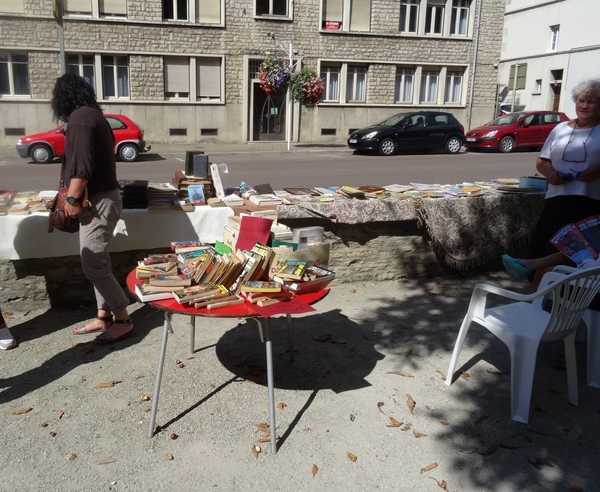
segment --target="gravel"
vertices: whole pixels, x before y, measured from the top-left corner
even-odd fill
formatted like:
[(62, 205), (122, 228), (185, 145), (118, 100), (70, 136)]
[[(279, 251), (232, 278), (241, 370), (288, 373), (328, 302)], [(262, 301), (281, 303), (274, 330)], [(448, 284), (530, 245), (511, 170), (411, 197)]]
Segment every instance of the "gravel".
[[(253, 320), (198, 318), (195, 353), (189, 354), (189, 317), (173, 316), (174, 333), (169, 336), (157, 418), (160, 429), (150, 440), (147, 433), (152, 398), (162, 331), (162, 314), (149, 306), (132, 304), (135, 335), (109, 347), (93, 344), (91, 336), (74, 336), (71, 330), (95, 315), (90, 306), (13, 313), (4, 305), (7, 322), (20, 345), (1, 354), (0, 409), (3, 424), (0, 434), (0, 491), (131, 491), (194, 490), (253, 491), (257, 490), (400, 491), (522, 491), (597, 490), (597, 467), (600, 457), (600, 390), (585, 386), (585, 343), (578, 343), (579, 407), (568, 405), (562, 343), (540, 346), (529, 424), (519, 424), (510, 420), (510, 366), (507, 348), (483, 329), (471, 328), (458, 365), (466, 374), (448, 388), (444, 379), (453, 345), (474, 285), (480, 280), (516, 290), (527, 287), (497, 272), (477, 277), (336, 285), (312, 314), (294, 318), (295, 362), (290, 364), (284, 319), (273, 320), (273, 347), (278, 453), (272, 454), (261, 425), (269, 421), (264, 348)], [(97, 388), (97, 384), (113, 382), (111, 387)], [(410, 412), (409, 395), (416, 405)]]

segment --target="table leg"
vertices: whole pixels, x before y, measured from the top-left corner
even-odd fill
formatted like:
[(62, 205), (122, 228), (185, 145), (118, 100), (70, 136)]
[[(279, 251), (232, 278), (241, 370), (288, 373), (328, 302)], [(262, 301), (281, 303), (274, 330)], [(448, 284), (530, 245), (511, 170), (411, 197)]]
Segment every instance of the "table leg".
[(155, 423), (162, 376), (167, 343), (169, 331), (173, 332), (171, 324), (171, 313), (165, 311), (164, 316), (164, 322), (162, 342), (160, 350), (157, 372), (153, 396), (152, 399), (152, 404), (148, 434), (148, 438), (152, 438), (154, 434), (154, 427)]
[(192, 355), (194, 354), (195, 346), (195, 316), (190, 316), (190, 326), (191, 324), (190, 333), (190, 354)]
[(292, 333), (292, 319), (291, 314), (287, 314), (286, 316), (287, 320), (287, 328), (288, 338), (290, 357), (290, 362), (294, 363), (294, 351)]
[(276, 455), (277, 452), (277, 447), (276, 436), (277, 432), (276, 428), (275, 415), (274, 388), (273, 368), (270, 319), (266, 317), (265, 322), (265, 342), (266, 348), (267, 370), (268, 395), (269, 399), (270, 427), (270, 434), (271, 452)]

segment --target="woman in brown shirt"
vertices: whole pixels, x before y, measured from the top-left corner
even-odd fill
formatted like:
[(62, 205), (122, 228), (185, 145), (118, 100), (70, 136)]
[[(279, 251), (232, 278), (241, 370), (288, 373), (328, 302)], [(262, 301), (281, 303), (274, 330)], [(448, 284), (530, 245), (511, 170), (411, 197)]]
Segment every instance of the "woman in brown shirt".
[[(113, 133), (97, 102), (93, 88), (79, 75), (66, 74), (57, 79), (53, 92), (51, 104), (55, 119), (65, 122), (65, 184), (69, 189), (65, 211), (72, 217), (78, 216), (80, 223), (79, 235), (81, 262), (84, 273), (93, 285), (97, 302), (97, 316), (83, 327), (74, 329), (74, 333), (79, 335), (103, 331), (95, 340), (101, 343), (112, 343), (131, 333), (134, 327), (127, 311), (129, 301), (122, 288), (112, 273), (111, 260), (108, 252), (114, 229), (120, 217), (122, 204), (116, 173)], [(82, 206), (86, 186), (88, 191), (89, 207)]]

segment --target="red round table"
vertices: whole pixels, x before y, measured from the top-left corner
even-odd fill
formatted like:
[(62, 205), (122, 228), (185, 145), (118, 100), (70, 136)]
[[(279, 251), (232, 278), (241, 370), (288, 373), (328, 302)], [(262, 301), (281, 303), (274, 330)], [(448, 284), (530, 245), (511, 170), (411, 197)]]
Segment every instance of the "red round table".
[[(149, 438), (153, 437), (165, 356), (168, 337), (168, 333), (173, 333), (171, 318), (173, 314), (189, 315), (191, 319), (190, 340), (190, 352), (194, 353), (195, 337), (195, 317), (244, 318), (250, 318), (255, 320), (258, 324), (261, 341), (265, 343), (266, 350), (267, 374), (269, 401), (271, 450), (273, 454), (277, 452), (276, 436), (274, 392), (274, 383), (272, 357), (270, 318), (264, 317), (252, 308), (252, 304), (246, 301), (242, 304), (231, 305), (210, 310), (206, 308), (195, 308), (189, 305), (180, 304), (174, 299), (150, 301), (149, 305), (164, 312), (164, 320), (162, 341), (160, 351), (155, 386), (152, 401), (152, 406), (148, 434)], [(330, 289), (322, 289), (317, 291), (303, 294), (297, 294), (298, 298), (308, 304), (313, 304), (324, 298), (328, 293)], [(136, 278), (136, 268), (128, 274), (126, 281), (128, 290), (135, 296), (135, 285), (144, 282)], [(290, 349), (290, 358), (293, 363), (293, 349), (291, 323), (291, 314), (286, 314), (288, 338)], [(265, 321), (264, 331), (261, 319)]]

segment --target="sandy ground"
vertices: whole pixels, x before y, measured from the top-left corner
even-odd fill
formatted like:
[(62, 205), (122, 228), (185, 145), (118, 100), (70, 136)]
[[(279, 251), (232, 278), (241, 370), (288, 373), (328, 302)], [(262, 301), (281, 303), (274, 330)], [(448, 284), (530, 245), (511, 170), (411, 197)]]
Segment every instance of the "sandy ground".
[[(600, 461), (600, 390), (585, 386), (585, 343), (578, 343), (579, 407), (568, 404), (561, 342), (540, 347), (529, 425), (510, 420), (509, 354), (503, 344), (481, 328), (472, 328), (458, 366), (466, 374), (449, 387), (443, 383), (452, 348), (474, 284), (481, 280), (521, 291), (525, 286), (500, 273), (471, 278), (339, 285), (317, 307), (317, 313), (294, 318), (295, 362), (290, 364), (284, 320), (275, 320), (273, 345), (279, 452), (273, 455), (260, 427), (269, 421), (264, 348), (253, 320), (198, 319), (195, 353), (189, 354), (189, 318), (174, 316), (174, 333), (169, 339), (157, 419), (162, 429), (150, 440), (147, 435), (151, 401), (142, 400), (153, 393), (162, 329), (162, 314), (143, 304), (132, 304), (135, 335), (112, 346), (97, 346), (89, 337), (72, 335), (72, 329), (94, 315), (90, 307), (7, 314), (7, 320), (20, 346), (0, 354), (0, 447), (0, 491), (156, 491), (169, 490), (280, 491), (315, 490), (340, 491), (556, 491), (599, 490), (597, 468)], [(119, 382), (105, 389), (96, 386), (110, 381)]]

